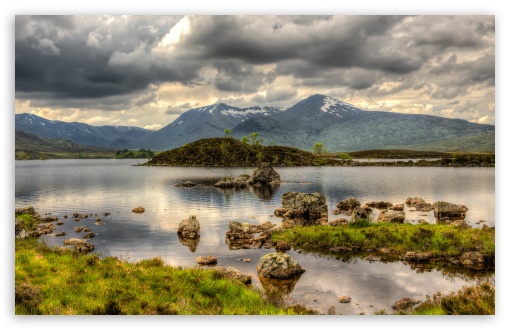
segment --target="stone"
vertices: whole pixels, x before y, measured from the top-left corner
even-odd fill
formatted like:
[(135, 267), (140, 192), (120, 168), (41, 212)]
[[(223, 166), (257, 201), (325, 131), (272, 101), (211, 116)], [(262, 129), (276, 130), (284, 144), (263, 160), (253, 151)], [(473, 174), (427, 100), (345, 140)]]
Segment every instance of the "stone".
[(87, 239), (92, 238), (96, 236), (96, 234), (92, 232), (91, 232), (87, 233), (87, 234), (83, 236), (83, 239)]
[(251, 262), (251, 259), (247, 258), (239, 258), (236, 260), (246, 262)]
[(330, 221), (329, 224), (331, 226), (342, 226), (350, 224), (348, 223), (350, 222), (346, 219), (344, 218), (340, 218)]
[(75, 246), (75, 250), (81, 253), (85, 253), (92, 252), (94, 249), (94, 245), (86, 242), (81, 242), (74, 244)]
[(74, 229), (74, 232), (78, 233), (79, 232), (83, 231), (85, 227), (83, 226), (79, 227), (75, 227)]
[(432, 254), (430, 253), (425, 253), (409, 251), (404, 255), (404, 260), (414, 262), (428, 262), (432, 256)]
[(351, 211), (355, 208), (361, 206), (361, 203), (356, 199), (352, 197), (348, 197), (348, 198), (341, 201), (337, 204), (337, 208), (340, 210), (347, 211)]
[(190, 238), (192, 239), (200, 236), (200, 225), (196, 218), (196, 216), (192, 215), (187, 219), (182, 220), (180, 224), (179, 225), (177, 233), (181, 236), (185, 238)]
[(63, 225), (63, 221), (59, 221), (58, 220), (57, 225)]
[(182, 186), (187, 187), (192, 187), (198, 185), (195, 183), (190, 181), (186, 181), (186, 182), (182, 184)]
[(459, 205), (441, 201), (439, 201), (433, 204), (434, 208), (434, 215), (438, 221), (455, 220), (464, 220), (468, 209), (463, 205)]
[(417, 212), (418, 211), (428, 212), (434, 209), (434, 208), (430, 203), (422, 202), (423, 203), (419, 203), (415, 204), (415, 208)]
[(83, 227), (83, 231), (86, 232), (90, 232), (90, 228), (85, 227), (84, 229)]
[(67, 245), (74, 245), (79, 243), (83, 243), (87, 242), (83, 239), (75, 238), (71, 238), (64, 240), (64, 244)]
[(454, 221), (450, 223), (449, 222), (449, 226), (460, 227), (466, 228), (470, 226), (466, 223), (466, 221), (464, 220), (456, 220)]
[(256, 185), (258, 184), (262, 185), (266, 185), (272, 183), (279, 183), (281, 180), (280, 175), (271, 167), (269, 163), (261, 163), (259, 167), (255, 169), (251, 177), (245, 182), (249, 185)]
[(36, 213), (34, 207), (32, 206), (27, 206), (29, 207), (16, 208), (15, 210), (15, 214), (18, 215), (27, 214), (34, 215)]
[(291, 192), (283, 193), (282, 200), (282, 207), (289, 210), (283, 216), (287, 218), (303, 218), (308, 221), (316, 222), (322, 218), (324, 213), (327, 215), (328, 209), (325, 196), (320, 193), (309, 193)]
[(391, 210), (398, 211), (404, 211), (404, 204), (402, 203), (398, 204), (394, 204), (392, 207), (388, 208)]
[(210, 265), (217, 264), (217, 258), (213, 256), (200, 256), (196, 258), (196, 262), (201, 265)]
[(231, 267), (226, 268), (218, 266), (217, 266), (213, 268), (213, 269), (224, 275), (227, 278), (233, 281), (238, 281), (244, 284), (250, 284), (252, 280), (252, 276), (244, 274), (235, 268)]
[(350, 303), (351, 301), (351, 297), (344, 295), (343, 295), (339, 297), (338, 300), (341, 303)]
[(104, 216), (108, 216), (112, 213), (108, 212), (104, 212), (103, 214)]
[(405, 221), (405, 214), (403, 211), (385, 210), (378, 214), (377, 222), (381, 222), (402, 223)]
[(53, 234), (55, 236), (64, 236), (67, 234), (64, 232), (58, 232)]
[(352, 248), (343, 246), (337, 246), (329, 249), (329, 251), (334, 252), (352, 252), (353, 250)]
[(405, 202), (405, 204), (409, 207), (414, 206), (419, 203), (425, 203), (425, 200), (420, 197), (414, 196), (416, 197), (408, 197)]
[(259, 262), (257, 267), (257, 271), (259, 276), (264, 278), (268, 278), (285, 279), (304, 272), (306, 270), (302, 268), (300, 264), (296, 262), (293, 258), (286, 254), (281, 252), (274, 252), (265, 255), (261, 258)]
[(134, 208), (132, 210), (133, 213), (137, 213), (140, 214), (145, 212), (145, 209), (141, 206)]
[(390, 202), (378, 201), (371, 201), (373, 202), (369, 202), (365, 204), (370, 207), (374, 207), (378, 209), (385, 209), (393, 206), (394, 205)]
[(367, 212), (366, 209), (364, 209), (360, 207), (356, 207), (353, 211), (351, 215), (351, 223), (356, 223), (362, 221), (371, 221), (370, 212)]
[(480, 252), (474, 251), (470, 252), (466, 252), (461, 255), (459, 259), (460, 263), (465, 266), (483, 266), (484, 264), (484, 260), (483, 256)]
[(291, 248), (290, 244), (289, 244), (286, 242), (281, 241), (276, 244), (275, 248), (277, 252), (286, 252), (290, 250)]
[(410, 308), (419, 303), (420, 303), (420, 301), (415, 299), (409, 298), (402, 298), (393, 304), (391, 307), (396, 310), (404, 310)]

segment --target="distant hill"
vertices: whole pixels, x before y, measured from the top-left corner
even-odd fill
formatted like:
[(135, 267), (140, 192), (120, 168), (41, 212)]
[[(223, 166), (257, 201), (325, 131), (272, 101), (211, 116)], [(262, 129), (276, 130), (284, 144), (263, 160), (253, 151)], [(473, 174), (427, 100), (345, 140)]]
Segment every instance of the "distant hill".
[(143, 140), (154, 132), (153, 131), (131, 126), (94, 126), (82, 123), (74, 122), (68, 123), (68, 122), (48, 120), (44, 118), (31, 114), (24, 113), (15, 115), (15, 129), (36, 135), (42, 138), (55, 139), (62, 139), (69, 140), (77, 144), (118, 149), (134, 149), (142, 148)]
[(127, 126), (93, 126), (81, 123), (68, 123), (57, 121), (51, 121), (29, 114), (16, 115), (16, 128), (46, 138), (64, 138), (80, 144), (121, 149), (133, 149), (146, 148), (154, 150), (169, 150), (204, 138), (223, 137), (225, 128), (232, 129), (234, 137), (239, 139), (257, 131), (265, 146), (271, 144), (294, 147), (304, 150), (311, 151), (315, 142), (323, 142), (328, 152), (348, 152), (372, 149), (398, 149), (440, 151), (495, 151), (495, 126), (473, 123), (459, 119), (450, 119), (437, 116), (362, 110), (352, 105), (328, 96), (315, 94), (286, 109), (270, 107), (237, 108), (221, 103), (188, 110), (171, 123), (157, 131), (153, 131)]
[(113, 158), (115, 151), (114, 149), (102, 148), (90, 146), (85, 146), (76, 144), (68, 140), (58, 139), (44, 139), (32, 134), (27, 133), (20, 130), (15, 130), (15, 159), (40, 159), (41, 157), (45, 159), (66, 158)]

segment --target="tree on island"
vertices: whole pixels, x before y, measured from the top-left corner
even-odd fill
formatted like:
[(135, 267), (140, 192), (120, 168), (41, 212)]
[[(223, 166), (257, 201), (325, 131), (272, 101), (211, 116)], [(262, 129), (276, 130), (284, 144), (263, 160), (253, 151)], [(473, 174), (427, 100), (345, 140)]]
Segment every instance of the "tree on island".
[(313, 147), (313, 152), (316, 154), (320, 156), (328, 151), (326, 149), (323, 142), (315, 142), (314, 146)]
[(231, 129), (227, 128), (225, 128), (224, 132), (225, 138), (233, 138), (233, 131)]

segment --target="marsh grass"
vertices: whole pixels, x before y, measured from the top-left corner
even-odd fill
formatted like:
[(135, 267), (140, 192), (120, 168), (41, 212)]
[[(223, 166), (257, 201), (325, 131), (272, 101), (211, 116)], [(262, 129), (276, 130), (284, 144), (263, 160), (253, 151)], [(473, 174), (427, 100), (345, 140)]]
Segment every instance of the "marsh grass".
[(126, 262), (114, 257), (101, 258), (96, 255), (82, 255), (68, 249), (51, 248), (32, 238), (16, 240), (15, 272), (16, 314), (41, 314), (45, 315), (58, 314), (98, 315), (173, 314), (204, 315), (233, 314), (267, 314), (271, 315), (294, 314), (310, 314), (309, 309), (278, 306), (264, 299), (258, 291), (251, 287), (232, 281), (215, 271), (196, 268), (184, 268), (165, 266), (163, 260), (158, 257), (133, 263)]
[(382, 248), (390, 249), (393, 254), (402, 255), (408, 251), (432, 253), (435, 258), (443, 259), (456, 258), (466, 251), (478, 251), (483, 254), (486, 264), (493, 265), (495, 260), (495, 230), (490, 228), (482, 229), (454, 227), (449, 225), (433, 224), (414, 225), (410, 224), (372, 223), (372, 224), (337, 226), (300, 226), (273, 233), (273, 242), (285, 241), (297, 247), (304, 246), (308, 249), (323, 250), (338, 246), (349, 247), (361, 251), (370, 251)]

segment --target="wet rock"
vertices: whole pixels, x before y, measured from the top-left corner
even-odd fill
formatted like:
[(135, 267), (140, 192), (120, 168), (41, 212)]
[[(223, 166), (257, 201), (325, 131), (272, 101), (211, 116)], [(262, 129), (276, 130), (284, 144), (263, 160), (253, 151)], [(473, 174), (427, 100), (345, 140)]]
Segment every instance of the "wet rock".
[(58, 220), (57, 225), (63, 225), (63, 221), (59, 221)]
[(65, 232), (56, 232), (58, 233), (54, 233), (53, 235), (58, 237), (63, 236), (67, 235), (66, 234)]
[(79, 226), (81, 227), (76, 227), (74, 228), (74, 232), (75, 232), (77, 233), (82, 231), (86, 228), (83, 226)]
[(383, 247), (384, 248), (380, 248), (378, 251), (382, 253), (388, 254), (391, 253), (391, 250), (387, 248)]
[(141, 206), (134, 208), (132, 210), (133, 213), (137, 213), (140, 214), (145, 212), (145, 209)]
[(67, 245), (74, 245), (80, 243), (85, 243), (86, 241), (87, 240), (76, 238), (71, 238), (64, 240), (64, 244)]
[(184, 187), (192, 187), (197, 185), (196, 183), (189, 181), (187, 181), (181, 185)]
[(275, 248), (277, 252), (286, 252), (290, 250), (291, 248), (290, 244), (289, 244), (286, 242), (281, 241), (276, 244)]
[(104, 212), (103, 214), (104, 216), (108, 216), (112, 213), (108, 212)]
[(239, 258), (236, 260), (246, 262), (251, 262), (251, 259), (247, 258)]
[(404, 310), (410, 308), (419, 303), (420, 303), (420, 301), (415, 299), (409, 298), (402, 298), (393, 304), (391, 307), (396, 310)]
[(404, 204), (402, 203), (398, 204), (394, 204), (392, 207), (388, 208), (391, 210), (398, 211), (404, 211)]
[(200, 225), (196, 218), (196, 216), (192, 215), (187, 219), (182, 220), (180, 224), (179, 225), (177, 233), (181, 236), (185, 238), (190, 238), (192, 239), (200, 236)]
[(343, 200), (338, 203), (337, 206), (338, 209), (344, 211), (351, 211), (355, 208), (361, 206), (361, 203), (356, 199), (352, 197), (350, 197), (348, 198)]
[(380, 222), (403, 223), (405, 220), (405, 214), (403, 211), (385, 210), (378, 215), (377, 221)]
[(82, 231), (86, 232), (90, 232), (90, 228), (86, 227), (82, 229), (84, 230)]
[(414, 206), (419, 203), (425, 203), (425, 200), (420, 197), (414, 196), (416, 197), (408, 197), (405, 202), (405, 204), (409, 207)]
[(301, 273), (305, 272), (305, 269), (291, 257), (284, 253), (278, 252), (274, 252), (264, 255), (261, 259), (257, 267), (257, 272), (260, 277), (269, 278), (285, 279)]
[(341, 218), (333, 220), (328, 224), (331, 226), (342, 226), (350, 224), (348, 223), (350, 222), (346, 219), (344, 218)]
[(434, 215), (438, 221), (455, 220), (464, 220), (468, 209), (463, 205), (459, 205), (441, 201), (439, 201), (433, 204), (434, 208)]
[(63, 218), (67, 219), (68, 217), (67, 213), (66, 215), (63, 216)]
[(310, 193), (288, 192), (282, 195), (282, 207), (288, 210), (286, 211), (283, 216), (290, 219), (295, 218), (303, 218), (304, 220), (316, 223), (320, 223), (320, 219), (324, 217), (324, 214), (327, 217), (328, 208), (326, 204), (326, 199), (324, 195), (320, 193)]
[(362, 221), (371, 221), (370, 212), (367, 211), (367, 210), (360, 207), (356, 207), (353, 211), (351, 215), (351, 223), (356, 223)]
[(393, 206), (394, 205), (390, 202), (378, 201), (371, 201), (373, 202), (369, 202), (365, 204), (370, 207), (374, 207), (378, 209), (385, 209)]
[(87, 233), (87, 234), (83, 236), (83, 239), (88, 239), (92, 238), (96, 236), (96, 234), (92, 232), (91, 232)]
[(474, 251), (472, 252), (466, 252), (461, 255), (459, 259), (460, 263), (464, 266), (468, 267), (475, 268), (483, 267), (484, 263), (484, 259), (482, 254), (480, 252)]
[(279, 183), (281, 180), (280, 175), (271, 167), (269, 163), (263, 163), (256, 169), (255, 169), (252, 175), (246, 182), (249, 185), (266, 185), (272, 183)]
[(352, 248), (343, 246), (337, 246), (329, 249), (329, 251), (334, 252), (352, 252), (353, 250)]
[(430, 203), (422, 202), (423, 203), (419, 203), (415, 204), (415, 208), (417, 212), (418, 211), (428, 212), (434, 209), (434, 208)]
[(41, 222), (54, 222), (58, 221), (58, 217), (54, 216), (52, 217), (45, 217), (40, 219)]
[(431, 259), (432, 255), (431, 253), (425, 253), (408, 251), (404, 256), (404, 260), (412, 262), (427, 262)]
[(464, 220), (456, 220), (454, 221), (450, 223), (449, 222), (449, 226), (460, 227), (466, 228), (470, 226), (466, 223), (466, 221)]
[(233, 281), (238, 281), (244, 284), (250, 284), (253, 278), (249, 275), (244, 274), (235, 268), (231, 267), (226, 268), (218, 266), (213, 269), (215, 270), (222, 274), (227, 278)]
[(94, 249), (94, 245), (90, 243), (84, 242), (80, 242), (73, 245), (75, 245), (75, 250), (81, 253), (85, 253), (92, 252)]
[(213, 256), (198, 256), (200, 257), (196, 258), (196, 262), (201, 265), (212, 265), (217, 263), (217, 258)]
[(338, 300), (341, 303), (350, 303), (351, 301), (351, 297), (344, 295), (343, 295), (339, 297)]
[(100, 222), (101, 220), (101, 218), (96, 218), (95, 220), (96, 222)]
[(18, 215), (27, 214), (34, 215), (36, 214), (35, 210), (33, 206), (27, 206), (29, 207), (16, 208), (15, 210), (15, 214)]

